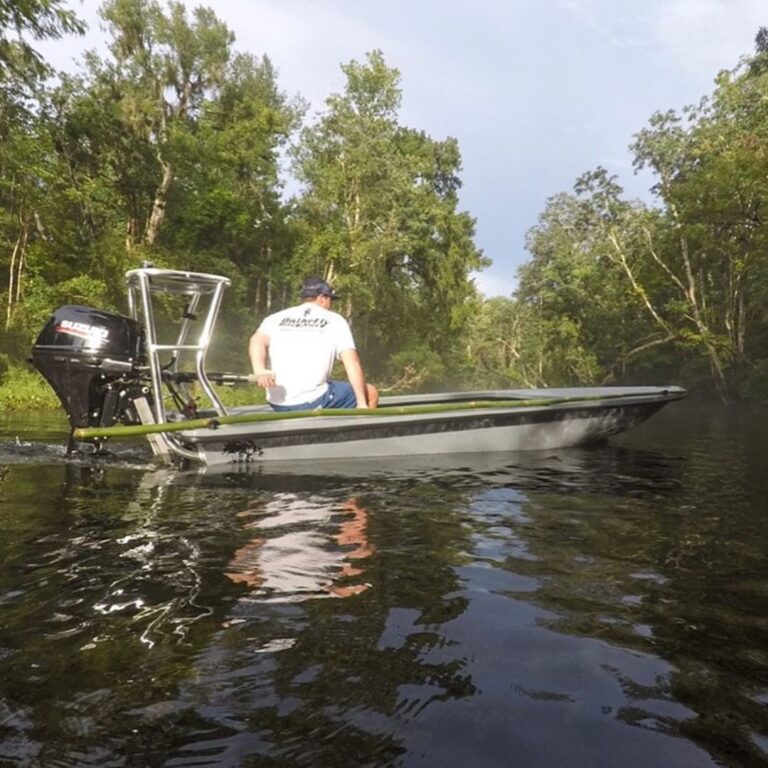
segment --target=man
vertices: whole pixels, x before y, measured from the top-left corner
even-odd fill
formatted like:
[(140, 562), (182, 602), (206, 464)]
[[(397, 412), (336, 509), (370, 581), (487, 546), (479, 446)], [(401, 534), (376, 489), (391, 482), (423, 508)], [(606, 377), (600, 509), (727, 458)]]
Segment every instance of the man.
[[(249, 356), (257, 383), (267, 389), (267, 399), (274, 410), (312, 410), (320, 408), (375, 408), (378, 404), (378, 392), (374, 386), (366, 384), (362, 367), (348, 323), (341, 315), (331, 311), (332, 301), (338, 297), (326, 281), (318, 277), (311, 277), (303, 281), (301, 292), (303, 303), (270, 315), (265, 318), (249, 341)], [(349, 382), (331, 380), (330, 376), (336, 358), (342, 360)]]

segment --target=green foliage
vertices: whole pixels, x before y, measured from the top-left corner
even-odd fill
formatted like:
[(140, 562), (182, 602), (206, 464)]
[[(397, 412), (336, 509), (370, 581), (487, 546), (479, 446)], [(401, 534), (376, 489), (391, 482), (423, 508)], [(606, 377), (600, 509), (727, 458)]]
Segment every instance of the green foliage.
[[(724, 400), (740, 396), (744, 376), (760, 378), (754, 363), (764, 350), (768, 267), (767, 234), (761, 213), (768, 200), (768, 154), (764, 149), (768, 135), (768, 69), (751, 65), (765, 53), (758, 49), (757, 58), (719, 76), (715, 93), (679, 114), (673, 111), (657, 113), (636, 136), (633, 145), (637, 168), (653, 170), (658, 204), (653, 208), (624, 199), (620, 185), (602, 168), (583, 175), (576, 182), (573, 195), (560, 195), (550, 200), (527, 243), (533, 259), (521, 269), (517, 299), (537, 308), (538, 320), (547, 326), (548, 344), (558, 345), (561, 374), (569, 370), (577, 380), (590, 373), (603, 381), (646, 376), (653, 368), (675, 377), (704, 372)], [(567, 348), (580, 350), (576, 360), (563, 354)]]
[(434, 350), (423, 344), (417, 343), (392, 355), (389, 360), (389, 368), (385, 373), (385, 377), (389, 384), (385, 391), (397, 394), (402, 394), (407, 392), (440, 389), (445, 387), (447, 376), (446, 366), (442, 358)]
[(24, 357), (37, 334), (48, 319), (56, 307), (66, 304), (92, 306), (105, 309), (115, 309), (107, 299), (108, 291), (103, 282), (94, 279), (87, 275), (79, 275), (54, 286), (41, 279), (33, 277), (29, 282), (26, 298), (15, 316), (13, 327), (6, 332), (8, 337), (15, 336), (16, 340), (14, 348), (19, 349), (19, 340), (24, 339)]
[(472, 362), (472, 374), (476, 387), (506, 388), (513, 387), (573, 386), (592, 384), (600, 375), (600, 369), (594, 352), (586, 346), (584, 330), (577, 321), (565, 315), (547, 311), (546, 305), (538, 305), (522, 299), (522, 288), (519, 296), (512, 300), (498, 298), (485, 302), (473, 323), (467, 352)]
[(36, 91), (37, 107), (29, 111), (12, 102), (0, 115), (0, 137), (5, 139), (0, 159), (0, 274), (6, 275), (2, 316), (6, 337), (32, 339), (42, 322), (58, 304), (73, 302), (126, 310), (124, 272), (148, 259), (160, 266), (225, 273), (234, 283), (222, 320), (232, 336), (240, 335), (239, 361), (245, 360), (243, 335), (253, 326), (253, 311), (270, 299), (269, 273), (281, 275), (293, 238), (280, 197), (278, 166), (281, 149), (298, 123), (299, 107), (288, 106), (278, 90), (270, 60), (231, 54), (232, 35), (210, 11), (197, 8), (189, 18), (182, 4), (171, 3), (167, 10), (150, 0), (117, 0), (105, 4), (102, 11), (112, 38), (110, 58), (87, 57), (79, 76), (63, 76), (56, 86)]
[[(65, 8), (63, 0), (0, 0), (0, 83), (16, 84), (22, 86), (29, 85), (31, 81), (48, 73), (49, 69), (40, 55), (28, 41), (27, 36), (37, 41), (49, 38), (59, 38), (69, 32), (80, 33), (84, 32), (84, 25), (73, 12)], [(9, 33), (13, 35), (13, 39), (8, 38)]]
[(265, 390), (255, 385), (238, 385), (234, 386), (213, 386), (222, 402), (227, 407), (234, 407), (266, 403)]
[(0, 356), (0, 410), (59, 409), (60, 404), (52, 389), (40, 375), (26, 366), (5, 363), (5, 371), (3, 372), (2, 356)]
[[(105, 57), (87, 54), (80, 73), (49, 85), (39, 79), (47, 68), (26, 41), (79, 32), (81, 25), (59, 0), (0, 0), (0, 341), (4, 404), (43, 400), (47, 385), (20, 364), (43, 323), (58, 304), (77, 303), (125, 311), (124, 272), (148, 260), (159, 266), (225, 274), (232, 279), (210, 360), (211, 368), (245, 370), (247, 339), (263, 315), (294, 302), (301, 277), (321, 273), (345, 295), (338, 308), (351, 320), (368, 375), (385, 390), (561, 385), (672, 380), (715, 388), (724, 398), (764, 396), (768, 375), (768, 232), (762, 213), (768, 204), (768, 31), (759, 30), (755, 54), (732, 71), (719, 73), (713, 93), (682, 112), (659, 111), (633, 139), (636, 167), (654, 172), (656, 201), (652, 207), (626, 199), (617, 179), (600, 167), (578, 177), (572, 192), (552, 196), (528, 236), (529, 261), (521, 268), (514, 297), (483, 301), (469, 276), (489, 263), (474, 244), (474, 219), (459, 207), (461, 153), (454, 138), (438, 140), (400, 122), (401, 78), (378, 51), (343, 65), (345, 89), (328, 97), (322, 115), (301, 130), (305, 105), (285, 99), (269, 57), (234, 53), (232, 32), (209, 10), (153, 0), (107, 0), (102, 9), (110, 50)], [(301, 192), (286, 200), (280, 159), (289, 153)], [(230, 404), (263, 396), (261, 390), (224, 390)], [(162, 317), (179, 310), (167, 302)]]
[[(296, 205), (302, 227), (295, 260), (297, 272), (320, 274), (333, 281), (345, 295), (344, 311), (354, 322), (358, 343), (374, 375), (399, 368), (395, 356), (406, 349), (430, 348), (446, 364), (456, 344), (465, 331), (477, 297), (468, 274), (486, 263), (473, 244), (474, 220), (458, 209), (460, 155), (455, 140), (435, 141), (421, 132), (400, 126), (397, 115), (401, 99), (398, 70), (388, 68), (381, 53), (374, 50), (363, 64), (354, 61), (342, 67), (347, 79), (345, 92), (327, 98), (327, 109), (316, 124), (306, 129), (296, 150), (294, 169), (306, 188)], [(425, 368), (424, 377), (435, 377)]]

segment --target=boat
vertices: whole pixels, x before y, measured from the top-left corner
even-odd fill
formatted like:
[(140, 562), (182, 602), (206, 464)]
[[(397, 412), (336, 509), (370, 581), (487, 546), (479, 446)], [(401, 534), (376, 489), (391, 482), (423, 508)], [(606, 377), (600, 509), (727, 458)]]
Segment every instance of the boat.
[[(511, 389), (384, 396), (377, 409), (337, 409), (275, 413), (267, 404), (225, 408), (214, 385), (233, 385), (254, 380), (249, 374), (208, 372), (206, 363), (223, 297), (230, 280), (220, 275), (157, 268), (149, 264), (127, 272), (128, 315), (68, 304), (56, 310), (42, 329), (31, 352), (31, 362), (55, 390), (71, 424), (70, 452), (87, 442), (102, 449), (105, 439), (145, 435), (160, 462), (203, 465), (329, 460), (426, 455), (495, 453), (563, 448), (602, 440), (635, 427), (668, 403), (686, 396), (682, 386), (653, 386)], [(166, 327), (171, 316), (178, 318), (172, 328)]]

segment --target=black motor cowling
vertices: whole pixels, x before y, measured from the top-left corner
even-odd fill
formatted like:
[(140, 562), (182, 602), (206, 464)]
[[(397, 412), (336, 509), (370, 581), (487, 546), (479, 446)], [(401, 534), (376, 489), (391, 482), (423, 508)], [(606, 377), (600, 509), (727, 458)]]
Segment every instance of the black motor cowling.
[(32, 350), (31, 361), (52, 387), (62, 403), (72, 427), (108, 426), (117, 422), (132, 423), (140, 422), (132, 402), (138, 397), (149, 397), (149, 389), (146, 385), (144, 331), (135, 319), (88, 307), (69, 305), (58, 309), (42, 329)]

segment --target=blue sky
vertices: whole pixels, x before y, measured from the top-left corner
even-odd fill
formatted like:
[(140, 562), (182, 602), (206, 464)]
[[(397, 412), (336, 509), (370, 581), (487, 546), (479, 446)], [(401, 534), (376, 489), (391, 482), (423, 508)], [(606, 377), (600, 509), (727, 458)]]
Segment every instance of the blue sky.
[[(613, 172), (630, 195), (647, 199), (651, 177), (634, 175), (628, 145), (654, 112), (693, 103), (712, 90), (717, 71), (734, 67), (742, 56), (752, 53), (758, 27), (768, 25), (768, 4), (763, 0), (292, 0), (184, 0), (188, 6), (207, 5), (234, 31), (238, 50), (269, 56), (277, 68), (279, 85), (289, 96), (300, 95), (310, 103), (309, 117), (322, 110), (325, 97), (344, 88), (340, 63), (364, 59), (366, 52), (380, 48), (389, 66), (400, 69), (403, 94), (401, 123), (438, 138), (456, 137), (463, 156), (461, 208), (477, 219), (476, 243), (494, 263), (475, 278), (486, 296), (511, 294), (518, 266), (526, 260), (525, 234), (535, 223), (551, 195), (570, 190), (577, 176), (601, 164)], [(92, 28), (84, 39), (42, 44), (39, 49), (57, 67), (70, 69), (83, 50), (101, 46), (97, 1), (71, 0), (70, 5)]]

